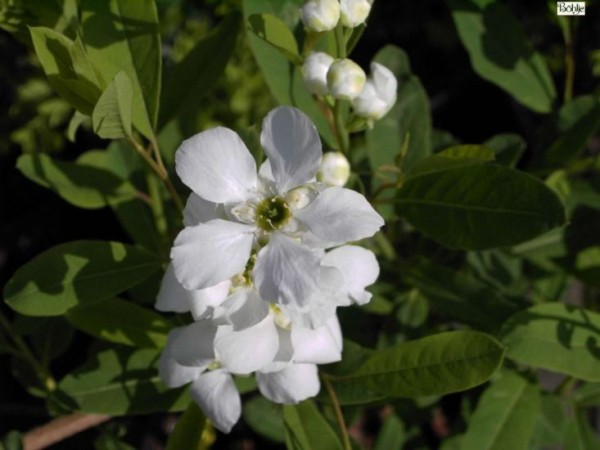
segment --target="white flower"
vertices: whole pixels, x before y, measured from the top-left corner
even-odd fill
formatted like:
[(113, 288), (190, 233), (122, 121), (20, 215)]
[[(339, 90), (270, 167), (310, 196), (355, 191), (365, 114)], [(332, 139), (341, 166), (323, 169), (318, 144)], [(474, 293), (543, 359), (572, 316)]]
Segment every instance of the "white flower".
[[(275, 318), (269, 322), (275, 332), (275, 336), (267, 330), (266, 319), (241, 331), (233, 331), (230, 326), (219, 326), (208, 320), (203, 320), (184, 327), (174, 329), (169, 333), (166, 345), (159, 360), (159, 374), (167, 386), (175, 388), (192, 382), (189, 393), (220, 431), (229, 432), (241, 415), (241, 400), (230, 374), (247, 374), (256, 370), (259, 389), (267, 398), (280, 403), (296, 403), (318, 394), (320, 387), (316, 364), (339, 361), (341, 357), (342, 339), (337, 318), (333, 317), (326, 325), (316, 330), (297, 328), (297, 332), (276, 323)], [(274, 342), (277, 348), (275, 352), (271, 351)], [(267, 353), (271, 354), (265, 359)]]
[(329, 152), (324, 154), (320, 168), (317, 174), (317, 179), (322, 182), (328, 185), (341, 187), (345, 185), (350, 175), (350, 165), (346, 157), (340, 152)]
[(340, 0), (341, 6), (341, 20), (344, 26), (353, 28), (363, 23), (369, 15), (371, 8), (371, 2), (368, 0)]
[(383, 225), (383, 221), (363, 196), (351, 190), (335, 187), (327, 187), (314, 181), (322, 155), (320, 140), (315, 127), (305, 115), (295, 108), (279, 107), (269, 113), (263, 123), (261, 142), (269, 161), (257, 176), (255, 162), (239, 136), (229, 129), (220, 127), (198, 134), (183, 142), (176, 155), (176, 169), (182, 181), (194, 191), (186, 206), (186, 227), (176, 238), (171, 254), (176, 279), (188, 290), (206, 289), (240, 274), (252, 279), (264, 300), (275, 303), (304, 306), (322, 288), (320, 258), (308, 245), (326, 248), (372, 236)]
[(371, 74), (365, 85), (361, 94), (351, 102), (356, 114), (367, 119), (377, 120), (383, 117), (395, 104), (397, 95), (397, 81), (394, 75), (389, 69), (382, 65), (372, 61), (371, 66)]
[(328, 94), (327, 79), (327, 73), (334, 60), (331, 56), (323, 52), (313, 52), (306, 58), (302, 67), (303, 80), (309, 92), (318, 95), (324, 95)]
[(301, 19), (306, 28), (312, 31), (321, 32), (332, 30), (338, 23), (340, 16), (340, 4), (338, 0), (308, 0), (301, 8), (300, 13)]
[(365, 73), (361, 67), (353, 61), (349, 59), (340, 59), (332, 63), (327, 74), (327, 80), (329, 91), (335, 98), (344, 99), (354, 99), (362, 92), (366, 79)]

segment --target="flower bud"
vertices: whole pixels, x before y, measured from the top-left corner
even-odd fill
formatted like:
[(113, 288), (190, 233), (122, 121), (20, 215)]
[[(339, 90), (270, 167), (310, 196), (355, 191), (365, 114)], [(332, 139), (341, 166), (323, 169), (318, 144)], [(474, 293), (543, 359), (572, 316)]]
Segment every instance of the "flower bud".
[(331, 65), (327, 74), (327, 80), (329, 91), (335, 98), (344, 99), (354, 99), (362, 92), (366, 79), (365, 73), (359, 65), (349, 59), (335, 60)]
[(393, 73), (383, 65), (373, 62), (371, 65), (371, 74), (366, 82), (363, 90), (358, 97), (352, 100), (352, 104), (355, 114), (368, 119), (377, 120), (383, 117), (392, 108), (396, 101), (397, 93), (397, 81)]
[(368, 0), (340, 0), (341, 4), (341, 20), (344, 26), (353, 28), (363, 23), (369, 15), (371, 8), (371, 2)]
[(340, 4), (338, 0), (308, 0), (302, 7), (300, 13), (302, 21), (306, 28), (312, 31), (321, 32), (332, 30), (338, 23), (340, 16)]
[(322, 52), (313, 52), (306, 58), (302, 67), (302, 71), (304, 82), (309, 92), (318, 95), (324, 95), (328, 94), (327, 77), (327, 73), (334, 60), (330, 55)]
[(324, 154), (319, 170), (317, 173), (317, 180), (328, 185), (335, 186), (344, 186), (350, 175), (350, 164), (344, 155), (339, 152), (328, 152)]

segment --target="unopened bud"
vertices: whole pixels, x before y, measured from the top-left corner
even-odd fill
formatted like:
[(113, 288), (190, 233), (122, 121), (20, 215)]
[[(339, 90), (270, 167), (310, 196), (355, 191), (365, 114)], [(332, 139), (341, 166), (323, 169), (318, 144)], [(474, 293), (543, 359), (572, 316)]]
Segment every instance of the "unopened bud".
[(353, 100), (352, 104), (355, 114), (368, 119), (377, 120), (381, 118), (394, 106), (397, 96), (397, 80), (393, 73), (383, 65), (373, 62), (371, 65), (371, 74), (366, 82), (363, 90), (358, 97)]
[(324, 95), (328, 94), (327, 77), (327, 73), (334, 60), (331, 56), (323, 52), (313, 52), (306, 58), (302, 67), (302, 71), (304, 82), (309, 92), (318, 95)]
[(300, 13), (303, 24), (310, 30), (318, 32), (322, 32), (332, 30), (338, 23), (340, 16), (340, 4), (338, 0), (308, 0), (302, 7)]
[(317, 180), (328, 185), (337, 186), (344, 186), (348, 180), (350, 175), (350, 164), (344, 155), (339, 152), (329, 152), (324, 154), (320, 168), (317, 173)]
[(366, 79), (365, 73), (360, 66), (350, 59), (335, 60), (331, 65), (327, 74), (327, 80), (329, 91), (335, 98), (344, 99), (354, 99), (362, 92)]
[(371, 2), (368, 0), (340, 0), (341, 6), (341, 20), (344, 26), (352, 28), (364, 23), (370, 12), (371, 8)]

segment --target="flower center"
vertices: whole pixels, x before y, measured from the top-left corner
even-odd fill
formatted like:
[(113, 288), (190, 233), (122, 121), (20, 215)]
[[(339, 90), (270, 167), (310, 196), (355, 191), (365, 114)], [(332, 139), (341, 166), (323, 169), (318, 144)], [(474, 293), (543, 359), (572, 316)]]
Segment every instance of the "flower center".
[(260, 228), (266, 231), (270, 231), (282, 228), (289, 220), (292, 216), (292, 212), (290, 208), (283, 198), (277, 196), (275, 197), (267, 198), (259, 203), (256, 208), (256, 222)]

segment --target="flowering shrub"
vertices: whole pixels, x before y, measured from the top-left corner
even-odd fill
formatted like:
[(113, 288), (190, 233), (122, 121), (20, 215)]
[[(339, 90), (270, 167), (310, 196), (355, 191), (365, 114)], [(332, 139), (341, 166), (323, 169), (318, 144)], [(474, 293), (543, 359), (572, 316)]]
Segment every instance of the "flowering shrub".
[[(444, 5), (445, 28), (421, 13), (429, 3), (352, 0), (251, 0), (195, 3), (142, 0), (0, 1), (1, 48), (9, 52), (18, 40), (31, 55), (32, 65), (22, 56), (0, 75), (16, 104), (0, 115), (0, 126), (13, 119), (10, 140), (24, 150), (10, 179), (30, 188), (35, 183), (49, 192), (32, 211), (21, 205), (22, 191), (6, 188), (27, 220), (45, 231), (58, 224), (72, 231), (67, 238), (44, 241), (7, 274), (0, 320), (0, 356), (5, 363), (6, 409), (22, 414), (22, 397), (33, 403), (40, 430), (7, 415), (0, 422), (0, 449), (42, 448), (83, 430), (73, 448), (152, 448), (181, 449), (285, 446), (294, 450), (375, 449), (591, 449), (599, 446), (589, 411), (599, 406), (598, 222), (597, 141), (600, 113), (590, 39), (577, 48), (579, 34), (589, 37), (591, 18), (548, 17), (546, 9), (498, 0), (448, 0)], [(428, 52), (408, 41), (382, 47), (379, 23), (418, 23), (451, 57)], [(32, 237), (9, 222), (15, 248), (26, 248)], [(108, 222), (94, 231), (74, 207)], [(547, 54), (538, 54), (526, 36), (533, 33)], [(527, 27), (549, 26), (548, 37)], [(589, 50), (590, 60), (574, 62)]]

